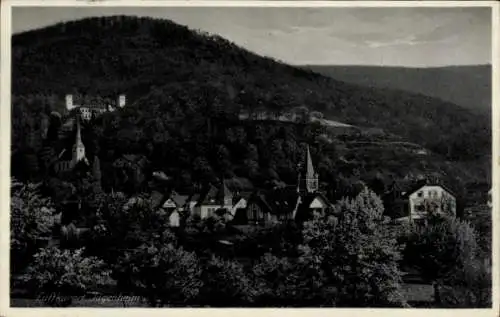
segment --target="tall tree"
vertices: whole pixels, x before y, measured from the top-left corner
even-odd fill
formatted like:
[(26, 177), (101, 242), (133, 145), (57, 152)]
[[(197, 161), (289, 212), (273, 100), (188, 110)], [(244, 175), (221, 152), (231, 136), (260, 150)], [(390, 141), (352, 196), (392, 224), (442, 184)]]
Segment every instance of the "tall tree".
[(251, 281), (251, 277), (246, 274), (243, 267), (239, 262), (223, 259), (213, 255), (208, 262), (203, 265), (202, 279), (204, 283), (200, 291), (198, 302), (203, 305), (209, 305), (213, 307), (236, 307), (247, 306), (254, 300), (253, 285)]
[(383, 204), (376, 194), (365, 188), (357, 197), (351, 200), (343, 199), (336, 204), (333, 212), (336, 216), (329, 214), (315, 219), (305, 224), (304, 233), (304, 242), (301, 257), (308, 259), (310, 263), (314, 263), (324, 276), (323, 283), (325, 289), (335, 289), (329, 305), (349, 307), (370, 307), (401, 306), (404, 302), (400, 293), (401, 274), (397, 264), (399, 257), (395, 241), (382, 231), (383, 225), (386, 221), (383, 216)]
[(334, 292), (324, 284), (324, 277), (318, 261), (312, 257), (303, 257), (296, 259), (289, 257), (279, 257), (266, 252), (253, 267), (252, 271), (255, 281), (255, 292), (256, 296), (255, 301), (257, 305), (267, 307), (304, 307), (335, 306), (331, 299)]
[(172, 243), (163, 244), (163, 243), (150, 242), (142, 245), (137, 249), (126, 252), (124, 256), (119, 259), (117, 267), (118, 282), (124, 287), (128, 287), (133, 292), (148, 299), (150, 306), (154, 307), (173, 306), (184, 306), (193, 304), (193, 301), (198, 295), (200, 288), (203, 284), (201, 278), (201, 271), (197, 257), (192, 253), (186, 251)]
[[(450, 298), (443, 300), (442, 291), (444, 285), (449, 291), (449, 286), (456, 287), (458, 292), (466, 292), (461, 303), (467, 302), (470, 307), (484, 306), (488, 301), (487, 293), (492, 291), (488, 286), (488, 280), (491, 286), (491, 277), (485, 278), (488, 274), (488, 260), (481, 259), (478, 254), (479, 249), (475, 231), (468, 222), (456, 218), (435, 216), (431, 218), (427, 226), (412, 226), (407, 236), (406, 244), (403, 255), (404, 262), (420, 270), (423, 277), (434, 285), (436, 305), (445, 305)], [(470, 296), (475, 296), (472, 300)]]
[(11, 267), (14, 271), (21, 269), (35, 252), (37, 248), (44, 245), (51, 236), (55, 220), (55, 208), (50, 198), (44, 197), (40, 194), (40, 184), (26, 183), (28, 184), (20, 183), (15, 179), (11, 179), (11, 221), (10, 231), (11, 243), (11, 252), (12, 256)]

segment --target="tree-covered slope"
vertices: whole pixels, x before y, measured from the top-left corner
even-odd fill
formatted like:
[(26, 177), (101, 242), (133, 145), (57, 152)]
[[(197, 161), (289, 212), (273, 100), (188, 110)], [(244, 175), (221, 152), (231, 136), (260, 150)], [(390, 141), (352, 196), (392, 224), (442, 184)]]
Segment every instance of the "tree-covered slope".
[[(448, 181), (482, 179), (486, 173), (476, 167), (479, 161), (490, 154), (490, 126), (488, 118), (453, 104), (428, 97), (394, 90), (369, 88), (348, 84), (251, 53), (219, 37), (193, 31), (168, 21), (131, 17), (108, 17), (79, 20), (13, 36), (13, 152), (19, 154), (13, 162), (32, 162), (34, 175), (38, 172), (40, 142), (35, 142), (47, 125), (47, 113), (64, 108), (64, 93), (76, 93), (114, 97), (120, 93), (127, 94), (127, 105), (123, 110), (106, 115), (91, 124), (83, 136), (90, 153), (97, 153), (101, 159), (102, 179), (110, 186), (129, 184), (132, 191), (141, 189), (138, 173), (126, 171), (135, 159), (145, 163), (141, 171), (147, 175), (154, 169), (165, 170), (182, 186), (226, 176), (246, 177), (258, 184), (271, 180), (293, 183), (296, 179), (296, 169), (305, 143), (311, 144), (313, 155), (322, 179), (333, 190), (339, 190), (346, 179), (371, 179), (380, 174), (387, 176), (384, 181), (417, 173), (447, 175)], [(304, 106), (309, 109), (322, 112), (326, 118), (354, 125), (363, 131), (379, 130), (382, 146), (377, 146), (376, 136), (350, 131), (325, 137), (324, 132), (314, 125), (240, 121), (237, 115), (240, 109), (264, 109), (277, 113)], [(428, 150), (430, 155), (419, 156), (404, 146), (397, 146), (393, 141), (410, 142)], [(473, 171), (472, 176), (460, 174), (460, 164), (468, 164)], [(359, 146), (366, 138), (371, 146)]]
[(487, 114), (491, 113), (491, 99), (492, 95), (491, 90), (492, 70), (490, 65), (453, 66), (441, 67), (419, 68), (364, 66), (307, 65), (305, 68), (338, 80), (365, 86), (398, 89), (430, 96), (457, 104), (473, 111)]
[[(131, 17), (107, 17), (81, 20), (15, 35), (13, 39), (13, 92), (17, 95), (44, 93), (64, 94), (73, 91), (104, 94), (126, 93), (131, 101), (160, 88), (165, 102), (174, 95), (183, 92), (193, 98), (198, 97), (203, 98), (203, 89), (208, 89), (219, 98), (226, 109), (235, 106), (278, 108), (289, 108), (303, 105), (324, 112), (326, 117), (360, 126), (378, 127), (399, 135), (441, 153), (451, 152), (450, 157), (462, 158), (489, 152), (489, 132), (487, 119), (455, 105), (423, 96), (396, 91), (363, 88), (341, 82), (264, 58), (244, 50), (221, 38), (196, 32), (168, 21)], [(146, 99), (135, 105), (145, 110), (154, 106)], [(172, 108), (170, 104), (163, 104), (163, 109)]]

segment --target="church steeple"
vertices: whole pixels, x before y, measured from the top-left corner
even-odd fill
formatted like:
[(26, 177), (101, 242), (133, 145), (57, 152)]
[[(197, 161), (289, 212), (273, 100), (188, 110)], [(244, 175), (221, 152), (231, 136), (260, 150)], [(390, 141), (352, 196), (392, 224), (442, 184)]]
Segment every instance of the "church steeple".
[(223, 177), (222, 180), (221, 185), (217, 193), (217, 197), (223, 207), (231, 207), (232, 203), (233, 196), (230, 190), (228, 189), (226, 180)]
[(308, 193), (312, 193), (317, 191), (319, 187), (318, 184), (318, 174), (314, 171), (314, 167), (312, 161), (310, 152), (309, 145), (307, 145), (306, 162), (305, 180), (306, 190)]
[(81, 133), (80, 120), (79, 116), (76, 116), (76, 135), (75, 142), (73, 148), (73, 163), (75, 164), (83, 160), (86, 160), (85, 153), (85, 147), (82, 141), (81, 137)]

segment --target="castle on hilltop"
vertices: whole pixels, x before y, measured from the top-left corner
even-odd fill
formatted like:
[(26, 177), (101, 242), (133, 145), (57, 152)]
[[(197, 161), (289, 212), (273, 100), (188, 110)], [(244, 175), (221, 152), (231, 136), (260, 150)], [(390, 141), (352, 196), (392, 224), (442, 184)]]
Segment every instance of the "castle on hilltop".
[(82, 119), (87, 121), (100, 115), (106, 112), (112, 112), (119, 108), (123, 108), (126, 104), (126, 99), (125, 95), (119, 95), (115, 104), (102, 100), (97, 99), (93, 100), (89, 98), (79, 98), (70, 94), (67, 94), (65, 100), (66, 98), (66, 110), (69, 112), (75, 109), (79, 110)]

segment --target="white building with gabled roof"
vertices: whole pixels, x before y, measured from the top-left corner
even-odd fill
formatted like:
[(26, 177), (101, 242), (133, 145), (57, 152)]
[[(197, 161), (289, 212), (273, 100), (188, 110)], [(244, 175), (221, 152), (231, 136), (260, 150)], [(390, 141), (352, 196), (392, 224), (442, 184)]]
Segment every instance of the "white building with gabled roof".
[(406, 203), (408, 215), (395, 220), (399, 222), (405, 221), (409, 222), (420, 221), (425, 221), (426, 217), (432, 212), (439, 214), (445, 214), (451, 216), (456, 216), (456, 198), (451, 190), (440, 184), (430, 183), (418, 183), (407, 191), (402, 193), (402, 198)]

